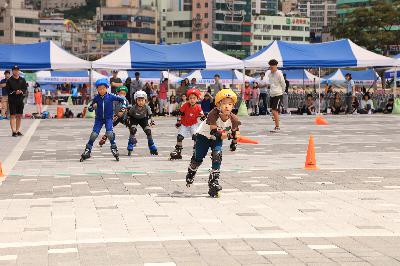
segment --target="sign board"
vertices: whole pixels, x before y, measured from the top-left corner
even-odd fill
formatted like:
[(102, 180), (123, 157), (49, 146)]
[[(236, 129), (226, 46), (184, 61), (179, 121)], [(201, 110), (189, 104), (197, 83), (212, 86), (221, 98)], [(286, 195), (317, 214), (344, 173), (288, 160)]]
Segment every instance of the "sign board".
[(110, 26), (113, 27), (127, 27), (128, 25), (128, 21), (124, 20), (103, 20), (105, 21), (101, 21), (101, 26), (104, 27)]
[(116, 39), (124, 39), (124, 40), (128, 39), (127, 33), (123, 33), (109, 32), (104, 32), (100, 34), (101, 39), (111, 40)]
[(286, 24), (289, 25), (309, 25), (309, 20), (308, 20), (304, 18), (286, 18)]

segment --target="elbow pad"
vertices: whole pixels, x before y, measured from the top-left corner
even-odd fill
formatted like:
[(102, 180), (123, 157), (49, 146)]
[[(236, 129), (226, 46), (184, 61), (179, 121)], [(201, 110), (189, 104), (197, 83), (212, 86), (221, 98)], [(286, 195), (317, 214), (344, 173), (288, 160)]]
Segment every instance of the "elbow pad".
[(218, 131), (217, 129), (213, 129), (210, 131), (210, 135), (215, 137), (216, 140), (220, 140), (222, 136), (222, 131)]

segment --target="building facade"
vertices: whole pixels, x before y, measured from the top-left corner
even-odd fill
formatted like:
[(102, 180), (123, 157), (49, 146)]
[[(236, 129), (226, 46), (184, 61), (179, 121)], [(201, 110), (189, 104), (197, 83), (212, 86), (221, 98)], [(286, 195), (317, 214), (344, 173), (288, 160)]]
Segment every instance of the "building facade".
[(97, 22), (98, 20), (97, 30), (99, 37), (100, 54), (107, 54), (119, 47), (128, 40), (137, 41), (147, 43), (158, 43), (156, 28), (156, 12), (153, 7), (146, 5), (142, 6), (140, 1), (118, 0), (107, 0), (104, 6), (97, 8)]
[(39, 31), (39, 11), (26, 8), (24, 0), (16, 0), (10, 1), (0, 0), (0, 6), (2, 7), (0, 10), (0, 43), (21, 44), (39, 42), (40, 38)]
[(214, 48), (237, 58), (244, 58), (250, 55), (252, 45), (251, 40), (252, 32), (251, 34), (252, 18), (252, 1), (220, 0), (216, 0), (213, 9), (213, 24), (212, 43)]
[(253, 19), (252, 32), (253, 33), (251, 41), (252, 42), (251, 53), (254, 53), (262, 49), (269, 44), (275, 40), (279, 40), (291, 42), (302, 43), (309, 43), (310, 29), (310, 19), (308, 18), (289, 17), (273, 16), (260, 16)]
[(351, 13), (355, 8), (366, 7), (367, 7), (370, 5), (371, 1), (369, 0), (338, 0), (336, 4), (336, 11), (338, 19), (345, 18), (347, 14)]
[(252, 15), (276, 15), (278, 12), (278, 0), (252, 0)]
[(285, 15), (289, 14), (293, 12), (296, 12), (297, 10), (298, 1), (296, 0), (283, 0), (282, 3), (282, 11)]
[(213, 44), (213, 23), (214, 13), (215, 9), (213, 9), (213, 3), (217, 1), (205, 0), (193, 0), (192, 3), (192, 40), (202, 40), (206, 42), (211, 45)]
[(323, 35), (327, 38), (329, 38), (329, 33), (332, 26), (336, 18), (336, 0), (298, 0), (298, 7), (300, 14), (304, 17), (310, 18), (310, 42), (319, 42), (324, 41), (322, 37)]

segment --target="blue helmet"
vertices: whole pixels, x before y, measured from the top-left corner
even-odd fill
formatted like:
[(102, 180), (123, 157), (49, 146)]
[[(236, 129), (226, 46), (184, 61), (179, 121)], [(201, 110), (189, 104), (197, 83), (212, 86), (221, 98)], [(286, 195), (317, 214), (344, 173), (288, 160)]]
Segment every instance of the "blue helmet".
[(104, 85), (107, 89), (109, 86), (109, 84), (108, 79), (104, 78), (97, 80), (95, 84), (96, 88), (102, 85)]

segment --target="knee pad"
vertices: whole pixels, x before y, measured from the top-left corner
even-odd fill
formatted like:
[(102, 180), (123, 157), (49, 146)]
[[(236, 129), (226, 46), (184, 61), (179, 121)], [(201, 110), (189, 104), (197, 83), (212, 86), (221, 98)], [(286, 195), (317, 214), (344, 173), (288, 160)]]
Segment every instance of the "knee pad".
[(196, 141), (197, 134), (193, 134), (192, 136), (192, 140), (195, 141)]
[(189, 168), (193, 171), (197, 171), (197, 170), (202, 163), (202, 161), (198, 161), (196, 160), (192, 157), (191, 159)]
[(97, 133), (93, 131), (90, 136), (90, 140), (94, 142), (97, 138), (98, 137), (98, 133)]
[(178, 134), (177, 139), (178, 142), (182, 142), (184, 140), (184, 136), (180, 135), (181, 134)]
[(137, 128), (135, 127), (131, 127), (130, 129), (130, 133), (131, 135), (135, 135), (137, 132)]
[(151, 129), (148, 127), (147, 126), (144, 130), (144, 131), (148, 138), (151, 138)]
[(107, 138), (111, 141), (115, 139), (115, 133), (111, 131), (107, 131), (105, 135), (107, 136)]
[(221, 163), (222, 161), (222, 151), (217, 151), (213, 150), (212, 153), (211, 158), (213, 163)]

